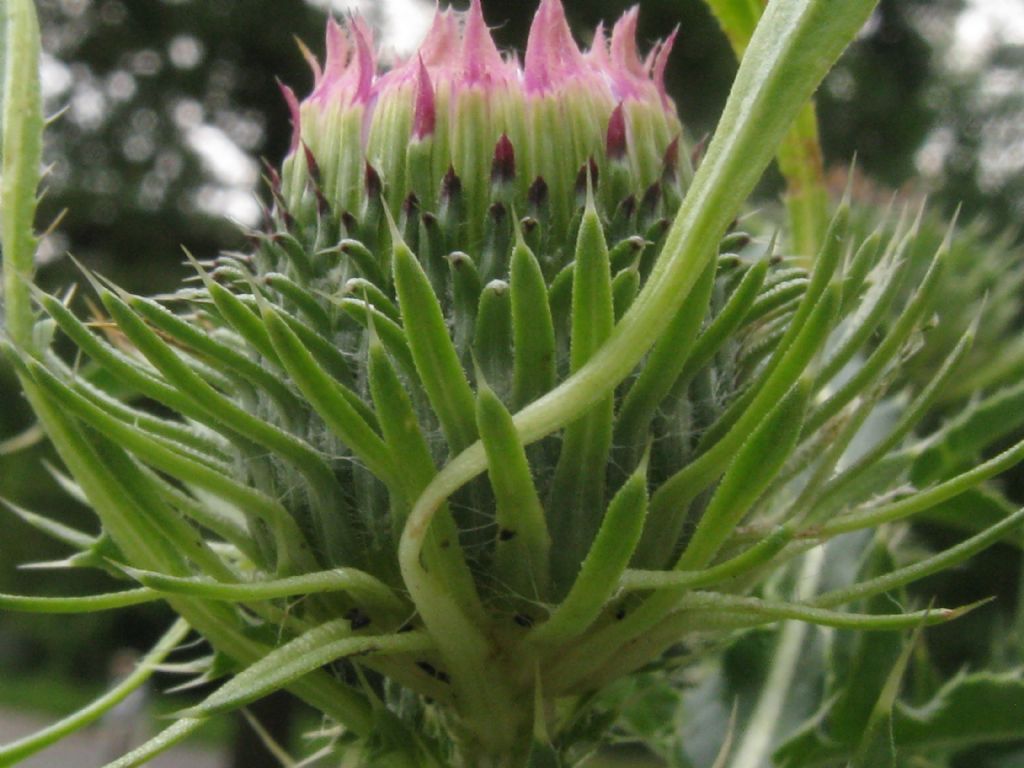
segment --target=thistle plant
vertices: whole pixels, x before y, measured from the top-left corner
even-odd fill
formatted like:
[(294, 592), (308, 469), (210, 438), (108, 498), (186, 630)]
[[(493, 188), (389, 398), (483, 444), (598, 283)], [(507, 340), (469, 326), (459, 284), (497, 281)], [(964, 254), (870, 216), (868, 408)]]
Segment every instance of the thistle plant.
[[(323, 63), (310, 56), (316, 86), (303, 100), (284, 87), (295, 131), (282, 168), (266, 170), (273, 202), (247, 250), (193, 263), (194, 280), (158, 299), (131, 295), (84, 269), (82, 283), (105, 312), (102, 334), (72, 311), (70, 298), (32, 286), (33, 222), (41, 121), (36, 73), (37, 36), (30, 2), (8, 0), (3, 193), (6, 354), (67, 470), (66, 485), (91, 502), (103, 527), (99, 535), (70, 529), (24, 509), (18, 514), (74, 548), (69, 565), (104, 569), (135, 587), (89, 598), (0, 598), (6, 608), (49, 611), (99, 610), (164, 599), (181, 617), (138, 673), (90, 709), (0, 751), (0, 762), (11, 763), (88, 721), (142, 680), (194, 628), (211, 652), (187, 666), (200, 680), (224, 682), (151, 742), (111, 765), (138, 765), (216, 716), (285, 688), (328, 717), (323, 755), (359, 756), (359, 765), (575, 766), (616, 729), (601, 695), (622, 678), (680, 665), (680, 653), (718, 646), (738, 632), (786, 619), (866, 631), (911, 629), (953, 618), (970, 607), (886, 613), (848, 609), (964, 560), (1013, 531), (1024, 512), (1008, 514), (948, 550), (815, 594), (797, 596), (791, 581), (806, 555), (845, 535), (896, 525), (970, 491), (1024, 458), (1024, 443), (975, 465), (971, 449), (922, 480), (922, 457), (957, 449), (953, 426), (917, 432), (971, 351), (975, 314), (957, 314), (956, 334), (924, 381), (904, 372), (941, 304), (954, 230), (934, 244), (920, 273), (920, 213), (909, 209), (866, 234), (854, 225), (848, 198), (818, 227), (799, 224), (794, 236), (745, 227), (742, 207), (800, 109), (875, 5), (871, 0), (776, 0), (750, 37), (728, 105), (706, 153), (693, 153), (662, 82), (673, 37), (640, 54), (634, 8), (581, 52), (557, 0), (542, 0), (522, 63), (495, 48), (477, 0), (467, 12), (440, 11), (420, 52), (387, 73), (378, 68), (371, 30), (359, 19), (329, 23)], [(74, 362), (57, 353), (58, 338), (74, 343)], [(880, 429), (875, 417), (895, 402), (901, 407)]]

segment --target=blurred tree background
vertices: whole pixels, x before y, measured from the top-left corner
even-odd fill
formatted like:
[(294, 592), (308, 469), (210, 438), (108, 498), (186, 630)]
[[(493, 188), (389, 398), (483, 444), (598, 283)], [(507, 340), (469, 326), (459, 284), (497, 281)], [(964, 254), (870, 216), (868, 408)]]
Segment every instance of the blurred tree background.
[[(67, 253), (132, 291), (158, 293), (183, 277), (182, 246), (200, 258), (243, 245), (242, 229), (260, 222), (260, 157), (276, 163), (284, 156), (292, 132), (276, 80), (291, 84), (301, 96), (313, 81), (293, 35), (321, 54), (326, 3), (303, 0), (39, 0), (45, 52), (43, 75), (47, 107), (60, 115), (47, 131), (48, 174), (40, 227), (63, 216), (42, 244), (40, 281), (50, 289), (73, 284), (77, 273)], [(854, 153), (861, 173), (886, 189), (912, 184), (947, 213), (962, 202), (966, 218), (984, 217), (994, 231), (1008, 230), (1017, 241), (1024, 200), (1024, 8), (1018, 0), (882, 0), (876, 15), (823, 86), (819, 98), (826, 161), (844, 170)], [(0, 676), (45, 671), (100, 680), (112, 649), (125, 643), (142, 648), (167, 619), (159, 608), (69, 619), (0, 616)], [(669, 87), (694, 139), (712, 131), (737, 65), (725, 39), (701, 0), (642, 0), (640, 39), (649, 44), (679, 26), (680, 34), (669, 68)], [(41, 466), (47, 450), (38, 448), (0, 457), (0, 496), (85, 526), (92, 518), (59, 493)], [(18, 521), (6, 519), (0, 543), (0, 590), (7, 592), (68, 592), (67, 580), (58, 572), (14, 570), (17, 563), (58, 559), (62, 553)], [(433, 12), (422, 0), (365, 0), (361, 3), (334, 3), (335, 10), (357, 6), (401, 45)], [(484, 0), (484, 12), (502, 46), (522, 49), (536, 1)], [(572, 25), (579, 30), (613, 20), (633, 3), (622, 0), (564, 0)], [(0, 410), (0, 440), (21, 434), (32, 423), (7, 370), (0, 375), (5, 407)], [(82, 593), (110, 587), (90, 572), (74, 583)], [(994, 9), (1006, 11), (1005, 23), (986, 24)], [(778, 191), (768, 179), (766, 195)]]

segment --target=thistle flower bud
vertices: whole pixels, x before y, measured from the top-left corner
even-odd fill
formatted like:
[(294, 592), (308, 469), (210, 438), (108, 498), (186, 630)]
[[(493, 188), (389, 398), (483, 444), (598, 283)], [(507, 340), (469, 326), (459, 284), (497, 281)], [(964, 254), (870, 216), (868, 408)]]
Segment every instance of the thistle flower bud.
[(487, 212), (498, 197), (522, 213), (528, 210), (531, 189), (541, 180), (551, 191), (550, 241), (565, 240), (575, 212), (572, 193), (578, 170), (591, 161), (599, 170), (612, 161), (621, 167), (596, 194), (609, 220), (628, 195), (639, 199), (647, 188), (666, 177), (679, 184), (678, 153), (668, 152), (683, 130), (664, 86), (664, 72), (675, 34), (642, 59), (636, 45), (637, 8), (627, 12), (608, 35), (599, 27), (590, 51), (582, 52), (573, 39), (560, 0), (543, 0), (534, 20), (523, 62), (499, 52), (486, 25), (479, 0), (474, 0), (467, 12), (438, 11), (419, 52), (386, 73), (379, 72), (371, 31), (359, 17), (342, 26), (333, 20), (328, 24), (326, 57), (322, 67), (314, 61), (315, 88), (301, 103), (286, 89), (295, 129), (291, 152), (285, 163), (284, 188), (289, 212), (302, 224), (313, 225), (317, 199), (325, 199), (338, 216), (342, 211), (358, 216), (374, 193), (359, 179), (366, 162), (380, 175), (391, 214), (398, 217), (401, 202), (413, 193), (431, 212), (451, 169), (464, 189), (462, 237), (451, 245), (473, 252), (485, 235)]
[[(507, 766), (567, 764), (590, 751), (595, 725), (620, 716), (621, 696), (601, 697), (610, 682), (660, 663), (673, 645), (791, 618), (842, 628), (903, 629), (950, 618), (955, 611), (879, 616), (834, 610), (949, 567), (1012, 531), (1024, 510), (927, 561), (806, 600), (767, 599), (791, 579), (777, 578), (807, 546), (932, 509), (1024, 458), (1024, 442), (951, 480), (908, 440), (970, 349), (975, 327), (968, 328), (900, 418), (854, 453), (875, 403), (892, 410), (891, 385), (940, 303), (948, 236), (918, 265), (909, 258), (919, 240), (919, 222), (857, 237), (847, 202), (839, 206), (810, 273), (777, 256), (769, 239), (733, 231), (716, 244), (737, 208), (719, 192), (753, 187), (738, 173), (768, 162), (760, 124), (737, 126), (739, 111), (727, 107), (719, 132), (748, 140), (711, 144), (707, 168), (724, 173), (694, 196), (691, 244), (685, 223), (663, 239), (691, 178), (680, 124), (662, 81), (675, 34), (641, 58), (636, 45), (637, 10), (629, 11), (585, 53), (573, 41), (559, 0), (541, 0), (522, 62), (498, 52), (476, 0), (467, 12), (439, 11), (419, 52), (387, 73), (379, 72), (371, 31), (361, 19), (328, 24), (326, 56), (304, 101), (282, 85), (296, 130), (281, 173), (267, 169), (274, 202), (265, 230), (247, 233), (254, 252), (193, 263), (200, 283), (155, 301), (93, 282), (110, 320), (98, 334), (59, 298), (39, 292), (39, 346), (6, 349), (68, 467), (104, 523), (101, 539), (51, 524), (43, 527), (80, 550), (80, 562), (101, 563), (150, 588), (83, 601), (108, 607), (163, 595), (239, 672), (147, 748), (157, 751), (205, 719), (286, 686), (363, 739), (375, 765), (390, 751), (401, 765)], [(948, 461), (949, 476), (971, 462), (954, 427), (933, 434), (929, 459)], [(796, 68), (763, 66), (753, 45), (736, 99)], [(808, 33), (796, 61), (821, 69), (838, 45)], [(79, 347), (88, 376), (43, 347), (58, 329)], [(990, 418), (1007, 404), (985, 400), (964, 418)], [(793, 114), (768, 110), (777, 141)], [(221, 675), (220, 666), (198, 660), (201, 682)], [(777, 29), (793, 13), (769, 3)], [(844, 13), (842, 31), (854, 35), (856, 14)], [(24, 278), (4, 261), (9, 286)], [(925, 489), (921, 473), (945, 479)]]

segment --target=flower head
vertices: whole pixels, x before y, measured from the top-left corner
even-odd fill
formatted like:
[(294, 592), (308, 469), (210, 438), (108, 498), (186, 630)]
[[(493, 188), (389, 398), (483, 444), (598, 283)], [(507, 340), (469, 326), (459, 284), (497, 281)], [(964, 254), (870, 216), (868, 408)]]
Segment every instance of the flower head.
[(679, 179), (677, 142), (682, 129), (664, 85), (665, 67), (675, 35), (657, 45), (645, 59), (636, 47), (637, 8), (628, 11), (608, 35), (599, 27), (590, 51), (581, 51), (572, 37), (560, 0), (542, 0), (531, 29), (523, 61), (499, 51), (486, 24), (479, 0), (473, 0), (468, 11), (439, 10), (419, 51), (389, 71), (380, 72), (371, 32), (362, 19), (328, 23), (325, 64), (313, 63), (315, 82), (312, 93), (300, 103), (287, 91), (296, 131), (285, 173), (286, 197), (291, 209), (311, 208), (309, 156), (316, 161), (321, 196), (339, 213), (357, 214), (366, 204), (364, 178), (367, 163), (380, 178), (393, 215), (412, 197), (426, 211), (441, 205), (445, 177), (457, 176), (463, 195), (468, 248), (485, 236), (487, 212), (496, 201), (492, 181), (496, 162), (515, 170), (509, 202), (518, 212), (529, 212), (530, 189), (546, 188), (552, 227), (563, 233), (571, 224), (581, 172), (593, 163), (598, 197), (611, 214), (631, 195), (637, 203), (652, 185)]

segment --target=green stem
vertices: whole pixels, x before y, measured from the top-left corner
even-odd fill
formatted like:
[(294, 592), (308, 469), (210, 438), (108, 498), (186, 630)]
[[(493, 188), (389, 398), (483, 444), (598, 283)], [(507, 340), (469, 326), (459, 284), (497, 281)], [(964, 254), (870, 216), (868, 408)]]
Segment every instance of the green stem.
[[(787, 186), (785, 200), (790, 222), (793, 248), (803, 264), (809, 265), (820, 248), (828, 219), (828, 197), (824, 176), (824, 169), (815, 104), (810, 99), (800, 111), (778, 150), (777, 161)], [(704, 0), (720, 23), (738, 59), (742, 59), (767, 0)]]
[(828, 205), (828, 193), (825, 182), (823, 157), (819, 137), (819, 129), (815, 103), (812, 99), (802, 108), (793, 125), (780, 146), (777, 157), (779, 168), (786, 181), (785, 201), (791, 228), (791, 244), (801, 264), (809, 267), (820, 249), (829, 218)]
[(33, 226), (41, 153), (42, 112), (38, 73), (39, 49), (39, 28), (31, 0), (6, 0), (6, 58), (4, 75), (2, 180), (0, 184), (0, 234), (3, 246), (4, 297), (7, 332), (14, 344), (30, 346), (34, 321), (30, 293), (36, 246)]

